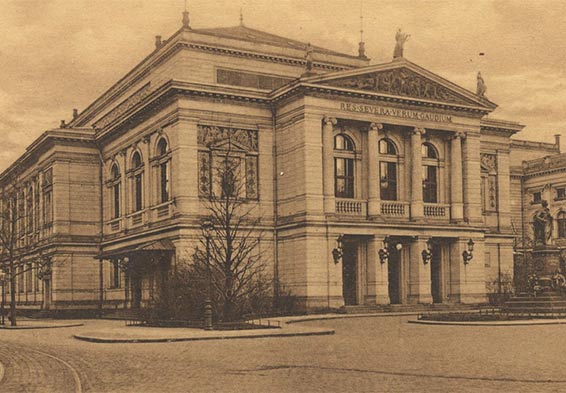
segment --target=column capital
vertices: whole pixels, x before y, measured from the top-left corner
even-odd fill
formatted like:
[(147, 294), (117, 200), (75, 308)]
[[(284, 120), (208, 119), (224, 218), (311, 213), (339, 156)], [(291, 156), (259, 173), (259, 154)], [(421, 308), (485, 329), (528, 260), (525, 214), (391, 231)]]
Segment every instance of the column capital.
[(323, 120), (324, 125), (328, 126), (329, 125), (333, 125), (333, 126), (337, 124), (337, 119), (333, 117), (328, 116), (324, 116), (322, 122)]
[(426, 129), (424, 128), (416, 127), (412, 130), (412, 134), (416, 135), (418, 134), (422, 136), (422, 135), (426, 134)]
[(370, 130), (374, 130), (379, 131), (384, 128), (382, 123), (371, 123), (370, 126)]
[(466, 137), (466, 133), (464, 132), (459, 131), (452, 134), (452, 138), (457, 139), (465, 139)]

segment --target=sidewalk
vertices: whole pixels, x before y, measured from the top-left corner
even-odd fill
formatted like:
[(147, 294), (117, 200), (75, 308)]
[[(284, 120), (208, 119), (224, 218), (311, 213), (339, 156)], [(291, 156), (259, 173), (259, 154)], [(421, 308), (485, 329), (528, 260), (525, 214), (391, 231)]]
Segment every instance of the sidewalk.
[(17, 326), (10, 326), (10, 322), (6, 317), (5, 321), (5, 325), (0, 325), (0, 329), (13, 330), (38, 329), (60, 328), (73, 327), (77, 327), (85, 325), (83, 322), (66, 320), (66, 321), (61, 320), (39, 319), (30, 319), (21, 317), (16, 319)]

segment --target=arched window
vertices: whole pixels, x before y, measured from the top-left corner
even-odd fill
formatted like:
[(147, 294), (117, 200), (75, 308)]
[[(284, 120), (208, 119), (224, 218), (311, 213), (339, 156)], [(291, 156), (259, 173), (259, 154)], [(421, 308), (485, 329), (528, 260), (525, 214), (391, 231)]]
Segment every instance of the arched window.
[(354, 183), (355, 177), (354, 172), (355, 150), (355, 146), (352, 140), (347, 135), (341, 134), (337, 134), (334, 141), (335, 159), (335, 196), (339, 198), (354, 198)]
[(557, 218), (558, 234), (559, 239), (560, 238), (566, 238), (566, 212), (562, 211), (558, 214)]
[(435, 147), (429, 143), (423, 143), (422, 146), (423, 170), (423, 201), (426, 203), (438, 203), (438, 168), (439, 166), (438, 153)]
[(384, 138), (379, 141), (380, 165), (380, 195), (382, 200), (398, 200), (397, 174), (397, 169), (398, 155), (396, 146), (391, 140)]
[(142, 199), (143, 191), (143, 187), (142, 183), (143, 175), (143, 165), (140, 153), (139, 152), (135, 152), (132, 157), (133, 184), (132, 191), (133, 189), (133, 211), (136, 212), (142, 210), (143, 204), (143, 197)]
[(158, 176), (159, 182), (158, 187), (158, 193), (159, 203), (163, 203), (169, 201), (170, 197), (170, 158), (168, 155), (168, 146), (167, 142), (165, 138), (161, 138), (158, 143), (156, 151), (158, 163)]
[(120, 171), (117, 164), (113, 163), (111, 170), (111, 179), (112, 201), (112, 219), (119, 218), (121, 213), (120, 204), (120, 196), (121, 178)]

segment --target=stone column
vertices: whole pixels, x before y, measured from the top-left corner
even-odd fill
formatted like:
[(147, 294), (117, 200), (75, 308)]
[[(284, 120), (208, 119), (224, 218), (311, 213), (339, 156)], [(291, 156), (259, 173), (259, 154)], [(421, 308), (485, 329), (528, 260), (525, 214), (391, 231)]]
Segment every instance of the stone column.
[(498, 203), (499, 230), (502, 232), (509, 232), (512, 230), (511, 225), (510, 193), (510, 179), (509, 156), (509, 151), (499, 150), (497, 152), (497, 185), (498, 189), (497, 193)]
[(383, 125), (378, 123), (372, 123), (368, 132), (368, 212), (368, 216), (373, 217), (381, 215), (380, 208), (380, 174), (379, 151), (379, 137), (378, 133), (383, 127)]
[(422, 251), (427, 248), (427, 241), (431, 238), (419, 236), (416, 240), (412, 241), (410, 245), (409, 276), (409, 301), (412, 303), (428, 304), (432, 303), (431, 280), (431, 273), (430, 262), (425, 265), (422, 259)]
[(411, 134), (411, 205), (410, 209), (411, 213), (411, 220), (416, 221), (424, 219), (424, 214), (422, 174), (422, 136), (426, 132), (424, 128), (415, 128)]
[(468, 131), (463, 146), (464, 177), (463, 181), (464, 195), (464, 216), (470, 223), (478, 225), (483, 225), (481, 205), (481, 194), (480, 190), (481, 180), (480, 157), (480, 146), (479, 133), (469, 133)]
[(334, 214), (336, 209), (335, 204), (335, 196), (334, 183), (335, 179), (334, 172), (334, 158), (333, 154), (334, 148), (334, 127), (337, 123), (336, 119), (327, 116), (323, 118), (322, 136), (323, 144), (323, 182), (324, 204), (324, 210), (326, 214)]
[(389, 294), (388, 271), (388, 262), (381, 263), (378, 252), (383, 246), (385, 236), (381, 235), (376, 235), (368, 242), (368, 257), (367, 255), (368, 267), (367, 271), (368, 275), (367, 281), (368, 287), (368, 303), (383, 304), (389, 304), (390, 302)]
[(463, 191), (462, 168), (462, 149), (461, 142), (465, 134), (458, 132), (451, 138), (451, 156), (450, 154), (451, 162), (451, 220), (458, 223), (463, 221)]

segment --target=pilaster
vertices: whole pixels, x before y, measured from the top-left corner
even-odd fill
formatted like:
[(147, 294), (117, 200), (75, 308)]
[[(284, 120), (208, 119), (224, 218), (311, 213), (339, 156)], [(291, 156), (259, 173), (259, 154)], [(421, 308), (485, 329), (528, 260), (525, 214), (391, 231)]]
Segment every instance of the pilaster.
[(331, 117), (325, 116), (322, 121), (323, 159), (323, 182), (324, 204), (324, 212), (327, 214), (334, 214), (336, 210), (335, 203), (334, 180), (334, 159), (333, 155), (334, 149), (334, 134), (333, 136), (334, 127), (337, 123), (336, 119)]
[(432, 304), (431, 279), (431, 272), (430, 263), (424, 264), (422, 258), (422, 251), (427, 249), (427, 242), (431, 238), (420, 236), (410, 243), (409, 278), (409, 302), (413, 303), (428, 304)]
[(427, 131), (423, 128), (415, 128), (411, 133), (411, 206), (410, 210), (411, 214), (411, 220), (418, 221), (424, 219), (424, 205), (423, 200), (422, 179), (422, 136)]
[(464, 215), (468, 222), (477, 225), (483, 224), (481, 205), (481, 180), (480, 157), (480, 141), (479, 134), (473, 133), (468, 133), (465, 140), (463, 151), (464, 173), (463, 183), (464, 193)]
[(379, 146), (379, 132), (383, 127), (383, 125), (378, 123), (371, 123), (368, 133), (368, 214), (369, 217), (375, 217), (381, 214), (380, 188), (379, 179), (380, 181)]
[(497, 163), (498, 203), (499, 230), (503, 232), (511, 230), (511, 220), (510, 197), (510, 180), (509, 157), (509, 151), (497, 150)]
[(367, 268), (367, 285), (368, 291), (366, 301), (367, 304), (390, 304), (389, 292), (388, 269), (388, 261), (381, 263), (379, 256), (379, 251), (384, 245), (384, 236), (375, 235), (368, 243)]
[(462, 139), (464, 135), (458, 132), (451, 138), (451, 153), (450, 157), (451, 161), (451, 217), (452, 221), (458, 223), (463, 221), (463, 201), (462, 156)]

